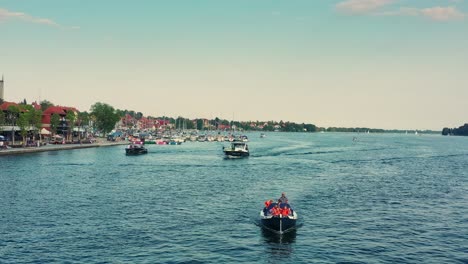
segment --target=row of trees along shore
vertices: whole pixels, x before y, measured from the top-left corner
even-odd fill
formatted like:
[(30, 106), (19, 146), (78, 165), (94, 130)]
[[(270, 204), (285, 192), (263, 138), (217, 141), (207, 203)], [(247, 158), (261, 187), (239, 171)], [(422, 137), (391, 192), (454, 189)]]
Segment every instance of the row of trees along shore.
[[(231, 121), (224, 119), (216, 118), (211, 120), (199, 118), (197, 119), (190, 119), (182, 117), (175, 118), (166, 116), (154, 117), (150, 116), (146, 117), (142, 113), (131, 110), (125, 110), (117, 109), (110, 105), (102, 102), (97, 102), (91, 106), (89, 112), (85, 111), (81, 112), (67, 111), (65, 116), (53, 113), (50, 118), (50, 132), (54, 135), (60, 131), (72, 131), (76, 127), (82, 128), (87, 127), (89, 131), (101, 133), (105, 135), (114, 129), (118, 121), (125, 120), (125, 117), (130, 116), (133, 122), (125, 123), (126, 128), (134, 129), (138, 127), (137, 122), (144, 118), (148, 120), (164, 120), (164, 124), (169, 124), (169, 128), (182, 129), (215, 130), (221, 129), (234, 128), (238, 130), (247, 131), (255, 130), (262, 131), (305, 132), (315, 132), (319, 130), (315, 125), (302, 123), (298, 124), (293, 122), (273, 121)], [(32, 136), (35, 141), (37, 136), (41, 141), (42, 118), (44, 111), (55, 105), (48, 100), (44, 100), (39, 103), (41, 109), (37, 109), (23, 100), (22, 102), (8, 106), (7, 111), (0, 111), (0, 129), (5, 125), (19, 128), (19, 133), (23, 139), (23, 144), (25, 144), (27, 136)], [(66, 133), (67, 140), (72, 140), (72, 133)], [(12, 130), (12, 139), (14, 145), (15, 130)], [(0, 99), (0, 104), (4, 103)]]
[[(90, 111), (77, 112), (67, 111), (66, 116), (52, 115), (50, 121), (50, 132), (55, 135), (60, 127), (64, 128), (68, 131), (73, 131), (74, 127), (85, 128), (89, 131), (101, 133), (105, 135), (115, 129), (116, 124), (121, 120), (126, 120), (126, 116), (130, 116), (132, 121), (124, 124), (124, 127), (131, 129), (137, 128), (137, 122), (144, 118), (147, 120), (162, 120), (172, 128), (180, 130), (184, 129), (211, 130), (229, 130), (234, 129), (244, 131), (267, 131), (290, 132), (349, 132), (362, 133), (366, 132), (375, 133), (383, 133), (387, 132), (398, 133), (405, 132), (401, 130), (391, 130), (377, 129), (362, 127), (355, 128), (335, 127), (324, 128), (315, 126), (314, 124), (298, 123), (286, 121), (236, 121), (218, 118), (211, 119), (191, 119), (183, 117), (174, 118), (165, 116), (155, 117), (150, 116), (145, 117), (143, 113), (130, 110), (125, 110), (117, 109), (110, 105), (102, 102), (97, 102), (90, 107)], [(40, 109), (36, 109), (25, 100), (16, 105), (10, 105), (6, 111), (0, 111), (0, 127), (7, 125), (15, 126), (19, 127), (19, 132), (23, 139), (23, 145), (28, 134), (32, 132), (33, 137), (38, 136), (40, 140), (41, 134), (39, 132), (42, 127), (42, 121), (43, 111), (55, 105), (46, 99), (40, 102)], [(468, 125), (463, 126), (458, 129), (444, 129), (445, 133), (454, 135), (466, 133)], [(67, 140), (71, 140), (72, 133), (67, 133)]]
[(465, 124), (457, 128), (452, 128), (452, 129), (445, 127), (447, 128), (443, 128), (442, 133), (442, 135), (448, 136), (446, 135), (463, 136), (468, 136), (468, 123)]

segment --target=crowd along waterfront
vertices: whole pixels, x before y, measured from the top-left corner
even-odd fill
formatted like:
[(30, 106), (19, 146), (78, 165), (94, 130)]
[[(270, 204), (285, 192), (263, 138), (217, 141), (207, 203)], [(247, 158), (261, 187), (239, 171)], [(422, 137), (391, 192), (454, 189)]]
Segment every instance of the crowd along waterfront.
[[(241, 159), (226, 159), (221, 149), (229, 142), (188, 142), (181, 145), (148, 145), (148, 155), (126, 157), (123, 145), (104, 148), (89, 148), (0, 157), (0, 263), (43, 263), (58, 262), (81, 263), (336, 263), (466, 263), (468, 259), (468, 201), (468, 142), (465, 137), (420, 136), (396, 134), (298, 133), (268, 133), (264, 139), (256, 133), (250, 133), (250, 157)], [(286, 192), (290, 202), (300, 214), (296, 230), (279, 236), (261, 228), (258, 213), (266, 199), (277, 199), (282, 192)]]

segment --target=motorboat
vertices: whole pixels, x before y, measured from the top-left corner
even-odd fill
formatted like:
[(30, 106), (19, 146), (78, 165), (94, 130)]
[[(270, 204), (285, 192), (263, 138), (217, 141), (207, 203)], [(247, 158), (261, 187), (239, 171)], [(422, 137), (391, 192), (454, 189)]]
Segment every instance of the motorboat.
[(242, 142), (232, 142), (230, 146), (231, 147), (223, 147), (223, 151), (227, 157), (244, 157), (249, 156), (249, 151), (248, 146), (246, 143)]
[(147, 154), (148, 152), (148, 151), (144, 146), (142, 142), (132, 142), (125, 148), (126, 154), (127, 155), (134, 155)]
[(288, 207), (290, 212), (289, 215), (274, 215), (270, 212), (273, 207), (279, 203), (273, 203), (266, 207), (260, 211), (260, 218), (262, 225), (266, 228), (279, 233), (282, 234), (292, 229), (296, 226), (297, 216), (298, 218), (296, 211), (291, 208), (290, 204), (286, 203), (280, 203), (279, 206), (281, 208)]

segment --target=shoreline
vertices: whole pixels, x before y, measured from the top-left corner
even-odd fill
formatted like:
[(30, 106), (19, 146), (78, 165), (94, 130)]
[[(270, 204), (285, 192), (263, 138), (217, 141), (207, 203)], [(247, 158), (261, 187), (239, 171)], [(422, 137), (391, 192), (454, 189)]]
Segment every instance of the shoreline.
[(129, 143), (126, 141), (111, 142), (104, 140), (98, 140), (97, 142), (88, 144), (76, 144), (54, 145), (48, 145), (37, 147), (14, 148), (8, 149), (4, 149), (0, 150), (0, 157), (3, 156), (18, 155), (34, 153), (65, 150), (82, 149), (86, 148), (105, 147), (121, 145), (125, 145)]

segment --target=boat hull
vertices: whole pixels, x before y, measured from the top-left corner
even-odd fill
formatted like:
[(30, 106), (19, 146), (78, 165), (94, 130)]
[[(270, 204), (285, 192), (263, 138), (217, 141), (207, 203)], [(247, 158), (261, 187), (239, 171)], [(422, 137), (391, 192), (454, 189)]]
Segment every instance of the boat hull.
[(296, 226), (296, 222), (297, 220), (291, 217), (283, 217), (273, 216), (275, 217), (261, 219), (262, 225), (267, 228), (276, 231), (280, 233), (283, 233), (292, 228)]
[(146, 148), (141, 148), (143, 149), (126, 149), (126, 155), (136, 155), (147, 154), (148, 152)]
[(245, 157), (249, 156), (249, 152), (237, 151), (224, 150), (224, 152), (226, 156), (239, 157)]
[(297, 214), (293, 209), (291, 214), (287, 216), (279, 215), (274, 216), (270, 214), (267, 214), (267, 209), (264, 209), (260, 211), (260, 218), (262, 225), (268, 229), (272, 230), (281, 234), (289, 230), (294, 228), (296, 225), (297, 218)]

